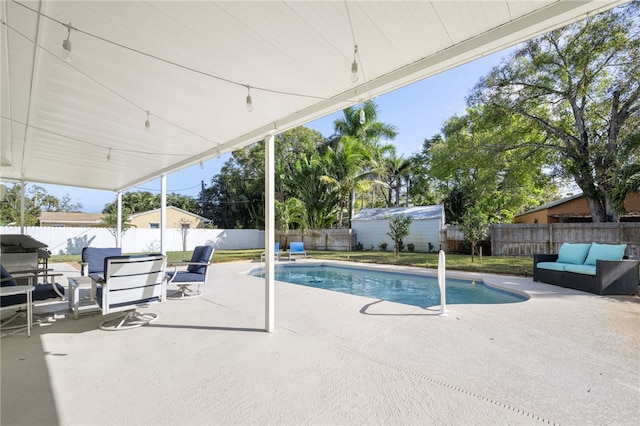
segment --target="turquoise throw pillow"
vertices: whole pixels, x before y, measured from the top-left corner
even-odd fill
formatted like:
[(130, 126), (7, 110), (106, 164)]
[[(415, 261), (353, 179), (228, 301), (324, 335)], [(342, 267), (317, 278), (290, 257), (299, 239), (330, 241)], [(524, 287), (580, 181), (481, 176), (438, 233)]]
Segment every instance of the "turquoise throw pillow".
[(563, 263), (576, 264), (584, 264), (586, 256), (589, 252), (591, 247), (591, 243), (563, 243), (559, 251), (558, 256), (557, 262)]
[(611, 244), (603, 244), (593, 243), (586, 259), (585, 264), (590, 265), (596, 265), (596, 260), (622, 260), (626, 249), (627, 244), (619, 244), (615, 245)]

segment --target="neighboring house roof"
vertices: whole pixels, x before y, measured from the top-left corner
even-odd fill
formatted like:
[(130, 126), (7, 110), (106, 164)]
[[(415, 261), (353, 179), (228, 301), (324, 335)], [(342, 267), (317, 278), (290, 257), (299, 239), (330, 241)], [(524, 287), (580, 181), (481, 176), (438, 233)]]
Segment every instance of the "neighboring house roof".
[(103, 214), (97, 213), (66, 212), (54, 212), (42, 211), (40, 215), (40, 222), (53, 224), (58, 223), (91, 224), (100, 224), (103, 220)]
[[(166, 210), (173, 210), (182, 214), (191, 216), (195, 218), (199, 219), (206, 223), (210, 223), (211, 220), (201, 216), (179, 208), (174, 206), (167, 206)], [(129, 216), (129, 220), (146, 215), (152, 213), (158, 212), (162, 209), (158, 208), (159, 209), (150, 210), (134, 214)]]
[(405, 217), (410, 217), (414, 220), (418, 220), (441, 219), (444, 215), (444, 209), (442, 205), (434, 205), (432, 206), (400, 207), (392, 208), (378, 208), (364, 209), (355, 214), (352, 220), (386, 220), (390, 217), (395, 217), (404, 214)]
[(557, 206), (576, 199), (583, 197), (582, 193), (576, 195), (558, 200), (538, 207), (515, 215), (516, 217), (519, 216), (528, 214), (547, 209)]

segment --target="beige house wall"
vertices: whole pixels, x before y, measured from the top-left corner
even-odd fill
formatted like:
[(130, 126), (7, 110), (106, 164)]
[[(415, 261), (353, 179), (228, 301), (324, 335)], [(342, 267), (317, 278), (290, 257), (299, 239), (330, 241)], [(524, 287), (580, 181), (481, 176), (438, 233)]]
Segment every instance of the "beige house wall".
[[(538, 223), (542, 224), (553, 223), (560, 223), (560, 218), (555, 216), (590, 215), (590, 211), (585, 197), (580, 197), (549, 208), (516, 216), (513, 221), (515, 223)], [(625, 204), (625, 208), (628, 213), (640, 213), (640, 194), (636, 192), (628, 195)]]
[[(183, 223), (188, 223), (190, 229), (199, 228), (204, 228), (204, 221), (198, 217), (168, 208), (167, 211), (167, 220), (166, 224), (167, 228), (181, 228)], [(161, 215), (159, 210), (141, 214), (131, 219), (127, 222), (133, 227), (140, 228), (151, 228), (151, 223), (160, 224)]]

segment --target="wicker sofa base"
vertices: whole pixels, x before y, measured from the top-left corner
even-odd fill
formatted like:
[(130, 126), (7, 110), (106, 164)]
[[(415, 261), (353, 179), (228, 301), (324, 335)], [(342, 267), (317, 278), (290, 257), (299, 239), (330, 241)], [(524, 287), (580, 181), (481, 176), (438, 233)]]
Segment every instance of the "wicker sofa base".
[(638, 294), (640, 283), (640, 260), (630, 260), (608, 261), (598, 260), (596, 266), (596, 276), (563, 271), (559, 271), (537, 268), (538, 262), (553, 262), (557, 260), (557, 255), (534, 255), (534, 269), (533, 280), (568, 288), (584, 291), (601, 295), (633, 295)]

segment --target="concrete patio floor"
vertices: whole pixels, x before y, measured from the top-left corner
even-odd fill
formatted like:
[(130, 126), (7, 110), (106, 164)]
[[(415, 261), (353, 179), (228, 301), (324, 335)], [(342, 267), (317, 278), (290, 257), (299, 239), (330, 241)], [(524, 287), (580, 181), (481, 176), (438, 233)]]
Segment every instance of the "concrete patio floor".
[[(580, 424), (607, 425), (640, 424), (640, 298), (629, 296), (603, 297), (534, 282), (526, 278), (450, 273), (504, 286), (530, 294), (530, 301), (501, 305), (449, 305), (449, 317), (439, 317), (437, 308), (420, 308), (278, 282), (276, 286), (276, 332), (264, 333), (264, 280), (245, 275), (257, 262), (216, 263), (203, 297), (151, 306), (147, 311), (159, 313), (159, 318), (148, 326), (120, 332), (108, 332), (97, 329), (103, 318), (99, 312), (84, 312), (77, 321), (67, 312), (66, 302), (51, 306), (67, 316), (34, 328), (30, 339), (24, 331), (1, 338), (1, 425), (75, 425), (328, 424)], [(57, 270), (70, 275), (78, 275), (68, 264), (51, 264)]]

